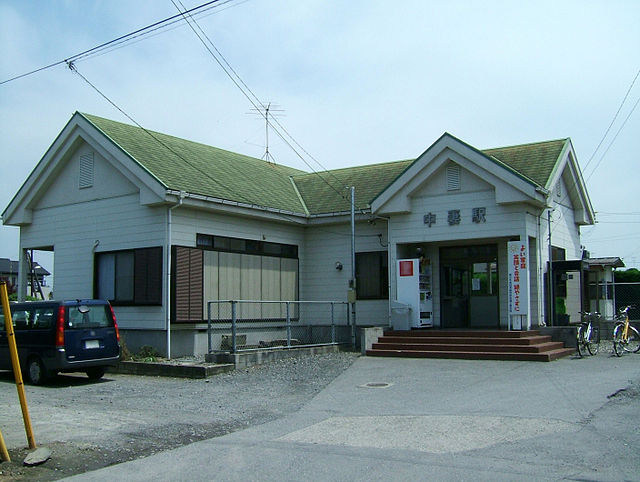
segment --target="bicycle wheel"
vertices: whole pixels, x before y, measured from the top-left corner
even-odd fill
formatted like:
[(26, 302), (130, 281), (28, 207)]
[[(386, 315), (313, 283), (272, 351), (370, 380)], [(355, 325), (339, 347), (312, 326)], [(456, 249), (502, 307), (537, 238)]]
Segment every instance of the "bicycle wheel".
[(623, 340), (622, 340), (624, 328), (624, 324), (617, 324), (614, 328), (612, 338), (613, 346), (613, 350), (616, 356), (620, 357), (624, 353), (623, 344)]
[(599, 349), (600, 339), (599, 332), (599, 328), (592, 326), (588, 337), (586, 340), (586, 346), (589, 353), (594, 356), (598, 353)]
[(623, 346), (625, 351), (635, 353), (640, 350), (640, 334), (633, 326), (629, 326), (627, 333), (627, 339)]
[(585, 357), (587, 350), (587, 344), (585, 338), (585, 329), (584, 325), (580, 325), (577, 330), (576, 345), (577, 343), (577, 351), (580, 357)]

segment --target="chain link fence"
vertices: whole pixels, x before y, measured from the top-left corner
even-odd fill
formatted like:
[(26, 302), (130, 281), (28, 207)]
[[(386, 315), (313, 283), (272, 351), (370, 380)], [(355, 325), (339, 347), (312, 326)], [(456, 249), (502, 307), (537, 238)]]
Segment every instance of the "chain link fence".
[(348, 302), (316, 301), (267, 301), (245, 300), (207, 301), (208, 325), (208, 353), (236, 353), (246, 351), (335, 344), (352, 344), (355, 332), (351, 324), (349, 306)]
[(612, 289), (615, 302), (616, 313), (620, 309), (626, 306), (633, 306), (629, 311), (629, 316), (630, 320), (640, 320), (640, 283), (617, 283), (613, 284), (613, 289)]

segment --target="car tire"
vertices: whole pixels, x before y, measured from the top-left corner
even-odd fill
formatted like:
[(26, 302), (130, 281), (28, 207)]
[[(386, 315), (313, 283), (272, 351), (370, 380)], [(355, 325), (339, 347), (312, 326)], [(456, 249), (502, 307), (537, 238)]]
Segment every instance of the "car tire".
[(27, 374), (27, 378), (29, 382), (33, 385), (41, 385), (50, 377), (42, 361), (37, 357), (33, 357), (28, 360), (26, 370)]
[(102, 378), (105, 373), (105, 368), (103, 367), (93, 367), (86, 370), (86, 373), (89, 379), (94, 380), (98, 380)]

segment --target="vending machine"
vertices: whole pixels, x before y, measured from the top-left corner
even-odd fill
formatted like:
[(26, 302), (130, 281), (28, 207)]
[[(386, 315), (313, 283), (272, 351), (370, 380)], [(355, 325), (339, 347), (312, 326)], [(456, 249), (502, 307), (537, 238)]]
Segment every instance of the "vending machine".
[(410, 321), (409, 326), (412, 328), (433, 327), (432, 274), (432, 270), (430, 259), (426, 258), (417, 258), (415, 259), (401, 259), (397, 261), (396, 283), (397, 289), (396, 298), (398, 302), (408, 305), (411, 309)]

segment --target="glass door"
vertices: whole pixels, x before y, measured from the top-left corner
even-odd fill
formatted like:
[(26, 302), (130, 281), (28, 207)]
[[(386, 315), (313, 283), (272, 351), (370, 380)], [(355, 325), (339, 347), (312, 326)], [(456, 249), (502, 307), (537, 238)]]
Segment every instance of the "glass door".
[(496, 328), (499, 324), (498, 301), (498, 277), (497, 264), (496, 260), (488, 260), (490, 261), (474, 262), (471, 265), (471, 286), (470, 309), (471, 316), (470, 321), (470, 326), (474, 328)]
[(497, 254), (497, 245), (478, 245), (474, 246), (444, 247), (440, 249), (440, 255), (441, 327), (446, 328), (488, 328), (495, 329), (499, 327), (499, 307), (498, 303), (499, 285)]
[(469, 326), (469, 271), (466, 263), (456, 262), (448, 262), (441, 265), (441, 282), (442, 324), (442, 328), (465, 328)]

